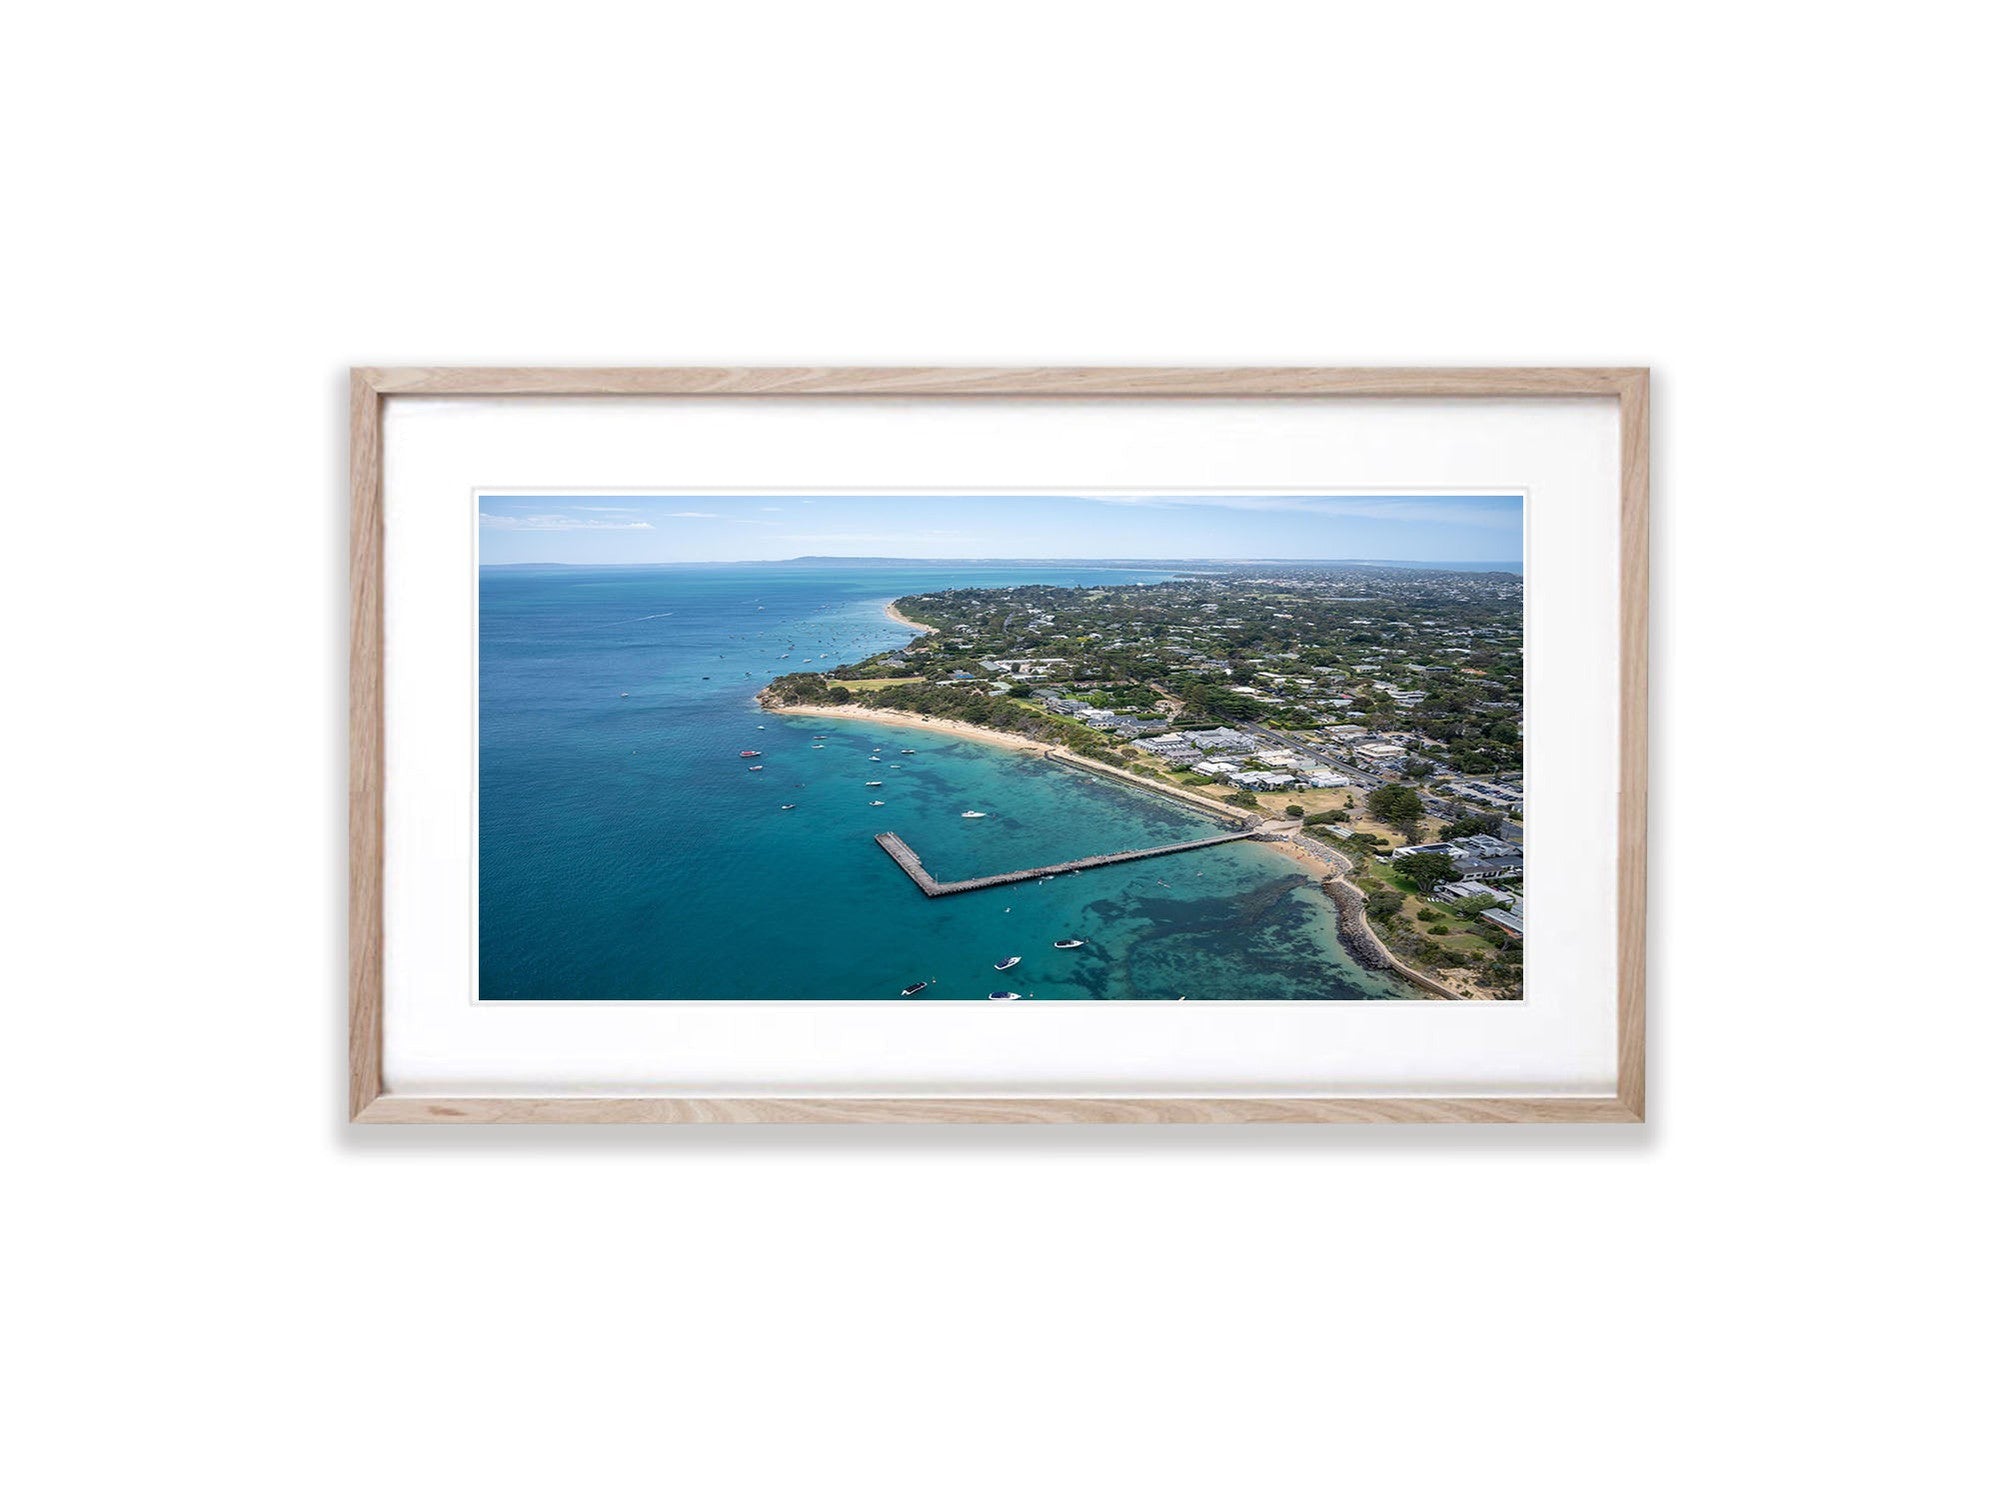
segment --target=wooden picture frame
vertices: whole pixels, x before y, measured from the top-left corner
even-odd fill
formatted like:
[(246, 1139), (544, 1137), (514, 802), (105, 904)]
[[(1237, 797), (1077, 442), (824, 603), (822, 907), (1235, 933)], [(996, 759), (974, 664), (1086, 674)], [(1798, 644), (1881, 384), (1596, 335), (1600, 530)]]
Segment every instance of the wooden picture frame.
[[(852, 1123), (1639, 1122), (1645, 1118), (1646, 837), (1649, 466), (1648, 371), (1642, 368), (1025, 368), (389, 368), (351, 371), (351, 507), (349, 994), (349, 1103), (351, 1120), (367, 1123)], [(383, 417), (387, 399), (496, 396), (561, 397), (974, 397), (1011, 400), (1131, 398), (1348, 400), (1410, 398), (1614, 398), (1619, 412), (1619, 724), (1616, 874), (1616, 1093), (1600, 1097), (1049, 1097), (921, 1098), (402, 1097), (383, 1088), (384, 686)]]

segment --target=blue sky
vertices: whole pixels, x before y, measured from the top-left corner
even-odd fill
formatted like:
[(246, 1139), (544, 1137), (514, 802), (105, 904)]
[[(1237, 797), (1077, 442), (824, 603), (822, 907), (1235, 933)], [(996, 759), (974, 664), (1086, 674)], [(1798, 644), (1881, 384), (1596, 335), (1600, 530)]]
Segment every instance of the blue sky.
[(944, 558), (1350, 559), (1519, 563), (1523, 554), (1523, 498), (1516, 495), (1335, 495), (1105, 492), (1092, 494), (555, 495), (480, 495), (480, 562), (652, 563), (780, 560), (809, 555)]

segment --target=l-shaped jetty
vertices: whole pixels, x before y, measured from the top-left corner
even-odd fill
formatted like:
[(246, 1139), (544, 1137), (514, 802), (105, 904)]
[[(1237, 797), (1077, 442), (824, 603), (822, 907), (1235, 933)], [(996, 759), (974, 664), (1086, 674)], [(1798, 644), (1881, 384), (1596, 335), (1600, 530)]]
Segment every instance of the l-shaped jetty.
[(894, 832), (875, 835), (875, 842), (900, 866), (927, 898), (950, 895), (1135, 860), (1157, 857), (1226, 843), (1256, 836), (1256, 829), (1242, 829), (1199, 839), (1144, 849), (1121, 851), (1054, 864), (959, 881), (937, 881), (925, 868), (916, 853)]

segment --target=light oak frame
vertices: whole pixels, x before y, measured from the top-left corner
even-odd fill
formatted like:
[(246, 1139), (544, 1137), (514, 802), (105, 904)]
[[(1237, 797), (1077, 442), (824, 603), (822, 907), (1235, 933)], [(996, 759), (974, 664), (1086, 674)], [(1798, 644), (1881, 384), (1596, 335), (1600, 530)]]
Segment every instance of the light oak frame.
[[(349, 1103), (351, 1120), (368, 1123), (857, 1123), (1640, 1122), (1645, 1116), (1646, 821), (1649, 573), (1649, 378), (1645, 368), (1368, 369), (1364, 368), (387, 368), (351, 370), (351, 526), (349, 988)], [(1617, 1090), (1607, 1097), (1376, 1098), (1296, 1096), (1262, 1098), (1146, 1097), (728, 1097), (403, 1097), (383, 1091), (384, 698), (383, 693), (383, 411), (388, 398), (511, 396), (738, 398), (765, 396), (1067, 398), (1615, 398), (1620, 414), (1620, 672), (1617, 858)]]

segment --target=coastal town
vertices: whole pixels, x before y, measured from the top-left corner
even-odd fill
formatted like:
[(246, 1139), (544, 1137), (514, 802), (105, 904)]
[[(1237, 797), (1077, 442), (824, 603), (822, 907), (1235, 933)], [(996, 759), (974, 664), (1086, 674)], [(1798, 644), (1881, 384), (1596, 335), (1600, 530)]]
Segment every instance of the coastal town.
[(1395, 968), (1421, 989), (1451, 997), (1518, 999), (1524, 958), (1523, 585), (1518, 573), (1338, 564), (1198, 564), (1170, 582), (1084, 587), (1036, 585), (951, 589), (896, 599), (888, 613), (922, 632), (907, 645), (833, 668), (778, 677), (761, 695), (766, 706), (958, 725), (1097, 765), (1238, 817), (1303, 862), (1317, 865), (1351, 951), (1371, 966)]

